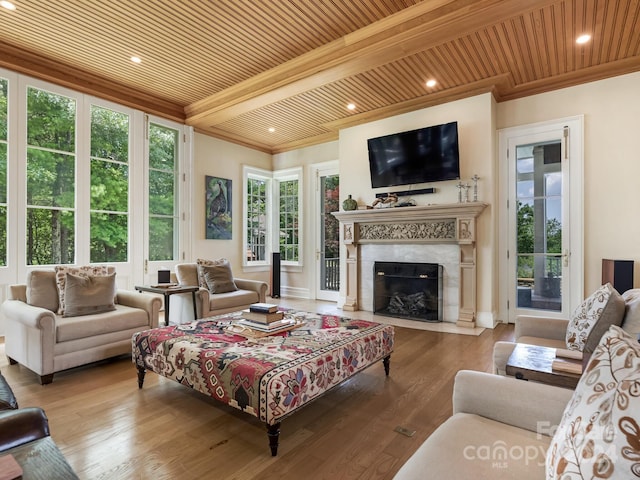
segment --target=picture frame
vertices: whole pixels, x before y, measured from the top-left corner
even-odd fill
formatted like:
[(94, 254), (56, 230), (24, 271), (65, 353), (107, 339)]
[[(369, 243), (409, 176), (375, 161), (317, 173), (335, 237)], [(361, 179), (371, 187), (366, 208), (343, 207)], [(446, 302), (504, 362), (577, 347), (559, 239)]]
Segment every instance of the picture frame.
[(229, 240), (232, 239), (232, 180), (213, 176), (205, 176), (205, 239)]

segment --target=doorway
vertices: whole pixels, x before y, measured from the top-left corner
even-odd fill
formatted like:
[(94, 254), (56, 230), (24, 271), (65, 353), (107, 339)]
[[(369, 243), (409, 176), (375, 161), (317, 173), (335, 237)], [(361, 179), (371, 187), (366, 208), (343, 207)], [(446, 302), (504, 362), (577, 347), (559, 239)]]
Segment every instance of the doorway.
[(567, 319), (572, 310), (582, 299), (583, 286), (582, 223), (582, 116), (548, 123), (506, 129), (499, 132), (500, 145), (501, 205), (505, 207), (501, 215), (501, 254), (501, 273), (506, 283), (501, 290), (501, 317), (513, 323), (518, 315), (532, 315)]
[(315, 205), (316, 245), (315, 249), (316, 257), (316, 286), (315, 299), (324, 300), (337, 302), (340, 288), (340, 256), (339, 233), (339, 222), (331, 213), (339, 210), (339, 182), (338, 165), (333, 163), (315, 167), (316, 188), (315, 193)]

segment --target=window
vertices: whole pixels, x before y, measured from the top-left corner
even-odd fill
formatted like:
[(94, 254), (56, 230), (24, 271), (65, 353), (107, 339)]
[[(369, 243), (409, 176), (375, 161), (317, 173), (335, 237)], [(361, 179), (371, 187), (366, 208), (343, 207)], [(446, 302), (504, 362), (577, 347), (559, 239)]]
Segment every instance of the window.
[[(180, 168), (190, 165), (191, 128), (169, 120), (146, 116), (143, 112), (41, 81), (0, 69), (0, 283), (7, 284), (25, 276), (33, 267), (62, 264), (117, 264), (119, 288), (131, 288), (136, 284), (151, 282), (157, 267), (171, 268), (180, 256), (180, 251), (190, 244), (191, 230), (182, 228), (181, 203), (187, 199), (178, 180), (187, 181)], [(150, 260), (158, 260), (157, 265), (150, 265)]]
[(27, 92), (27, 212), (26, 265), (61, 264), (75, 263), (75, 179), (76, 157), (76, 103), (74, 99), (28, 86)]
[(245, 166), (244, 174), (245, 198), (244, 218), (245, 266), (270, 264), (270, 252), (279, 251), (283, 265), (301, 265), (301, 229), (301, 169), (297, 169), (269, 172)]
[(7, 165), (8, 143), (8, 80), (0, 77), (0, 266), (6, 266), (7, 264), (7, 202)]
[(128, 237), (129, 159), (129, 115), (101, 107), (91, 106), (91, 157), (90, 228), (90, 259), (91, 263), (104, 262), (126, 262), (128, 258)]
[(245, 252), (246, 264), (254, 264), (267, 262), (268, 248), (268, 225), (269, 203), (271, 199), (269, 193), (271, 185), (271, 178), (262, 174), (255, 171), (251, 172), (245, 172), (246, 197), (245, 214), (246, 212), (245, 231), (245, 239), (246, 243)]
[(161, 125), (149, 123), (149, 189), (148, 193), (149, 207), (149, 261), (175, 260), (177, 256), (177, 240), (178, 224), (177, 185), (179, 134), (178, 130)]
[(279, 189), (278, 204), (279, 202), (279, 238), (278, 245), (283, 265), (290, 264), (300, 264), (300, 242), (301, 206), (300, 169), (294, 171), (280, 172), (274, 172), (275, 181)]

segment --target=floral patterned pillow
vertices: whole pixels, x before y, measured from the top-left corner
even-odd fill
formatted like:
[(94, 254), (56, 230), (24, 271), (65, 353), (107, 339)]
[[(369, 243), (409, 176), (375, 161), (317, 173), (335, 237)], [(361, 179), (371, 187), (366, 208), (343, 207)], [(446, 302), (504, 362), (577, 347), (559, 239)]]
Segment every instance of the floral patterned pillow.
[(568, 480), (588, 478), (611, 479), (621, 479), (640, 478), (640, 345), (636, 339), (618, 327), (612, 325), (602, 337), (589, 362), (564, 413), (547, 453), (546, 464), (547, 479), (557, 479)]
[(611, 325), (620, 326), (624, 317), (625, 309), (625, 303), (619, 293), (608, 283), (599, 288), (579, 305), (573, 313), (566, 331), (566, 344), (568, 349), (592, 353), (601, 338)]
[(64, 316), (65, 302), (66, 273), (70, 273), (77, 276), (88, 278), (91, 276), (105, 276), (115, 272), (115, 268), (113, 267), (97, 265), (90, 265), (86, 266), (75, 267), (65, 266), (56, 266), (55, 269), (56, 282), (59, 299), (58, 314)]

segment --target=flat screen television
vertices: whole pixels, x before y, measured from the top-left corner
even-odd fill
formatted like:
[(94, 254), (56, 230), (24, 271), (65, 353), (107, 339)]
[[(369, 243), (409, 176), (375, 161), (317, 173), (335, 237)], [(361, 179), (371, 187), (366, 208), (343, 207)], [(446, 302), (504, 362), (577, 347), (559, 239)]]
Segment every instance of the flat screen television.
[(371, 179), (371, 184), (373, 188), (424, 183), (460, 179), (457, 122), (449, 123), (368, 139), (368, 150)]

